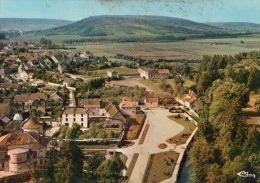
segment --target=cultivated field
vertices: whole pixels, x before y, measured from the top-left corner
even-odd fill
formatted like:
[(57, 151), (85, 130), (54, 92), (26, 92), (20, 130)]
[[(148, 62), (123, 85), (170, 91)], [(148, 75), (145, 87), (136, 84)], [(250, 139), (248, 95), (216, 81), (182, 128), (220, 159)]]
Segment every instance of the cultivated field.
[[(68, 47), (74, 47), (80, 51), (85, 51), (89, 50), (95, 55), (113, 57), (118, 53), (137, 57), (141, 57), (147, 59), (153, 59), (155, 60), (159, 58), (172, 59), (201, 59), (203, 55), (208, 54), (236, 54), (240, 52), (245, 52), (260, 49), (260, 34), (253, 35), (245, 36), (240, 36), (236, 38), (230, 38), (208, 39), (197, 39), (181, 41), (171, 42), (160, 42), (130, 43), (103, 43), (97, 44), (97, 43), (86, 45), (72, 45)], [(45, 36), (45, 38), (50, 39), (55, 43), (62, 45), (62, 40), (69, 39), (80, 39), (84, 37), (74, 35), (70, 36), (58, 35), (51, 35), (49, 36)], [(39, 42), (41, 36), (29, 35), (23, 35), (13, 39), (14, 40)]]
[[(170, 42), (161, 42), (157, 43), (153, 42), (147, 43), (118, 43), (110, 44), (88, 45), (81, 45), (75, 46), (78, 50), (83, 51), (88, 50), (92, 52), (97, 55), (106, 55), (111, 57), (116, 55), (118, 53), (137, 57), (141, 57), (147, 59), (153, 59), (155, 60), (159, 58), (170, 59), (201, 59), (203, 55), (208, 54), (236, 54), (241, 52), (245, 52), (254, 50), (258, 50), (260, 46), (260, 35), (254, 35), (256, 36), (244, 37), (232, 38), (210, 39), (198, 39), (182, 41)], [(241, 43), (242, 39), (245, 43)]]

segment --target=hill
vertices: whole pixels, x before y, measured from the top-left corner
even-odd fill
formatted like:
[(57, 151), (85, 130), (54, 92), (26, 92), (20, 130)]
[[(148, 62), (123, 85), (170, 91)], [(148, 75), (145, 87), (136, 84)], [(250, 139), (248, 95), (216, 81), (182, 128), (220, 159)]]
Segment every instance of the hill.
[(33, 31), (37, 30), (50, 29), (55, 27), (62, 26), (72, 23), (74, 22), (72, 21), (63, 20), (47, 19), (36, 19), (18, 18), (0, 18), (0, 30), (10, 30), (29, 31)]
[(207, 24), (213, 26), (218, 27), (224, 29), (228, 29), (236, 32), (253, 33), (259, 33), (260, 31), (260, 24), (251, 23), (239, 22), (217, 22), (213, 23), (209, 23)]
[(126, 41), (131, 40), (142, 40), (165, 39), (177, 39), (193, 37), (215, 36), (221, 34), (226, 34), (229, 32), (224, 29), (201, 23), (194, 22), (189, 20), (168, 17), (154, 16), (93, 16), (64, 26), (58, 27), (52, 29), (40, 31), (36, 32), (36, 34), (47, 35), (78, 35), (86, 37), (90, 37), (92, 39), (101, 39), (122, 40)]

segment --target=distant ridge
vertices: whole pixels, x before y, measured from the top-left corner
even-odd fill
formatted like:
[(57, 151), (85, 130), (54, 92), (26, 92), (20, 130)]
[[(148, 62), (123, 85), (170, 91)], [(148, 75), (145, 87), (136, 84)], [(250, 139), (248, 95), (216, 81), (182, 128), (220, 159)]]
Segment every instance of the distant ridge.
[(64, 20), (48, 19), (44, 19), (18, 18), (0, 18), (0, 30), (12, 30), (27, 31), (31, 31), (48, 29), (60, 26), (63, 26), (74, 22), (72, 21)]
[(243, 22), (215, 22), (211, 23), (206, 23), (209, 25), (221, 28), (230, 30), (238, 32), (242, 32), (259, 33), (260, 31), (260, 24), (251, 23)]
[(101, 38), (114, 40), (121, 39), (128, 40), (137, 39), (154, 40), (152, 39), (163, 38), (167, 39), (170, 38), (182, 38), (206, 36), (213, 35), (226, 34), (229, 32), (224, 29), (205, 24), (183, 19), (159, 16), (125, 16), (95, 16), (83, 19), (79, 21), (63, 26), (41, 31), (35, 32), (35, 34), (48, 35), (79, 35), (81, 36), (101, 39)]

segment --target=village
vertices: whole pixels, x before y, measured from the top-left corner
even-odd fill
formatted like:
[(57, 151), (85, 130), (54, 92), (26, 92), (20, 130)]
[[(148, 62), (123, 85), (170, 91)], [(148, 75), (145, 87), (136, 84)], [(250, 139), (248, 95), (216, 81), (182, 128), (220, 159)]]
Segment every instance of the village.
[[(136, 88), (146, 93), (142, 98), (135, 96), (123, 96), (118, 104), (96, 97), (84, 96), (84, 92), (90, 88), (84, 90), (84, 83), (92, 83), (93, 88), (105, 87), (116, 87), (115, 83), (111, 85), (110, 81), (122, 80), (123, 74), (119, 75), (114, 69), (107, 70), (106, 77), (98, 77), (97, 73), (94, 77), (85, 78), (72, 72), (75, 67), (69, 68), (73, 62), (76, 66), (94, 63), (100, 67), (105, 65), (109, 68), (113, 64), (103, 57), (99, 59), (89, 52), (82, 53), (59, 49), (52, 50), (43, 48), (38, 44), (20, 42), (13, 45), (8, 43), (0, 52), (1, 74), (0, 87), (0, 128), (1, 132), (0, 143), (1, 154), (0, 171), (1, 178), (31, 170), (35, 165), (40, 166), (44, 164), (46, 152), (54, 147), (59, 149), (59, 144), (65, 141), (78, 141), (86, 156), (96, 151), (101, 151), (105, 154), (122, 153), (128, 157), (125, 164), (128, 169), (123, 173), (133, 182), (144, 178), (148, 174), (141, 164), (149, 164), (149, 154), (172, 151), (183, 156), (185, 150), (196, 131), (195, 125), (186, 135), (184, 127), (166, 117), (174, 115), (180, 118), (180, 113), (185, 119), (196, 125), (196, 121), (191, 116), (198, 117), (196, 111), (202, 109), (203, 103), (192, 90), (179, 97), (171, 97), (165, 104), (158, 96), (154, 96), (148, 87), (141, 85)], [(130, 78), (140, 78), (147, 80), (156, 79), (161, 80), (173, 77), (168, 69), (151, 69), (140, 65), (136, 70), (136, 74), (131, 74)], [(177, 158), (174, 166), (179, 167), (167, 174), (170, 182), (177, 179), (181, 158)], [(187, 139), (181, 142), (171, 140), (183, 131), (181, 138)], [(78, 129), (81, 135), (70, 135), (71, 129)], [(140, 157), (134, 167), (128, 168), (136, 159), (136, 152)], [(91, 134), (92, 129), (98, 131), (96, 135)], [(166, 147), (157, 147), (161, 144)], [(101, 146), (96, 144), (106, 144)], [(113, 98), (118, 96), (109, 96)]]

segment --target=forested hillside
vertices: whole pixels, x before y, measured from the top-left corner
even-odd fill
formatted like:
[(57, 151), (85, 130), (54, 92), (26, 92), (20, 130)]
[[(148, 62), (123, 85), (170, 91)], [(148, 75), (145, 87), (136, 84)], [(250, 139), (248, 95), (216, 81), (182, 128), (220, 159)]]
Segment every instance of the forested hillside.
[(72, 40), (65, 40), (64, 44), (67, 44), (87, 42), (95, 40), (102, 41), (106, 40), (118, 42), (141, 41), (171, 40), (182, 40), (187, 38), (198, 37), (207, 37), (230, 36), (233, 32), (220, 28), (205, 24), (183, 19), (177, 18), (157, 16), (92, 16), (94, 17), (89, 17), (68, 25), (57, 27), (52, 29), (34, 32), (34, 34), (39, 35), (75, 35), (82, 36), (82, 39)]
[(257, 52), (252, 52), (248, 53), (242, 53), (235, 56), (222, 56), (218, 55), (212, 56), (205, 56), (200, 66), (200, 75), (198, 79), (197, 92), (201, 97), (205, 99), (206, 104), (203, 111), (200, 115), (199, 130), (193, 146), (190, 151), (191, 161), (193, 168), (193, 182), (249, 182), (251, 183), (260, 181), (260, 179), (251, 177), (245, 178), (236, 175), (242, 171), (257, 175), (260, 171), (260, 135), (255, 126), (248, 126), (245, 119), (242, 114), (242, 108), (247, 106), (249, 99), (249, 93), (252, 91), (258, 91), (260, 84), (260, 72), (259, 70), (260, 60)]

